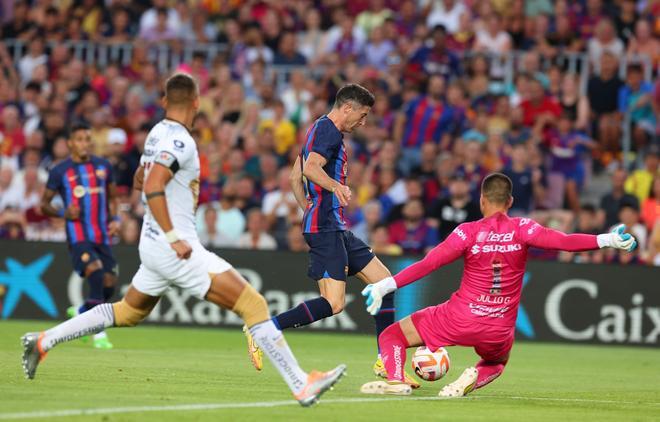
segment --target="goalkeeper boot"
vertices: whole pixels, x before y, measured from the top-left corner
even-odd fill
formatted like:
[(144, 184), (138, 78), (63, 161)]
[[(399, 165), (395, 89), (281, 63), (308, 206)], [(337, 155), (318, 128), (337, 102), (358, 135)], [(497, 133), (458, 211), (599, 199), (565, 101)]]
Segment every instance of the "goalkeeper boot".
[(31, 332), (33, 333), (27, 333), (21, 337), (21, 341), (23, 349), (22, 360), (22, 365), (26, 378), (30, 379), (34, 379), (38, 364), (45, 358), (47, 353), (42, 350), (40, 342), (43, 337), (44, 333)]
[(333, 387), (346, 372), (346, 365), (342, 364), (331, 370), (326, 372), (312, 371), (308, 374), (307, 383), (301, 392), (294, 395), (295, 399), (304, 407), (310, 406), (318, 402), (321, 396), (327, 391), (333, 389)]
[(113, 348), (113, 344), (109, 341), (108, 337), (105, 331), (101, 331), (93, 336), (93, 347), (99, 349), (111, 349)]
[(249, 356), (253, 365), (257, 371), (261, 371), (263, 368), (263, 353), (262, 351), (254, 340), (248, 328), (244, 324), (243, 328), (243, 332), (247, 339), (248, 353)]
[(470, 367), (464, 370), (457, 380), (443, 387), (440, 391), (438, 395), (444, 398), (449, 398), (462, 397), (473, 391), (475, 388), (478, 376), (478, 372), (476, 368)]
[[(68, 317), (72, 318), (78, 315), (79, 313), (79, 309), (73, 306), (69, 306), (71, 307), (68, 307), (66, 312)], [(79, 340), (84, 343), (85, 343), (89, 342), (89, 336), (85, 335), (87, 336), (81, 336)]]
[(379, 381), (374, 381), (365, 384), (361, 386), (360, 392), (364, 394), (396, 395), (403, 396), (407, 396), (412, 394), (412, 387), (407, 383)]
[[(375, 375), (382, 378), (387, 379), (387, 372), (381, 358), (379, 357), (373, 366), (373, 370)], [(404, 370), (404, 382), (412, 388), (415, 389), (420, 388), (421, 384), (406, 372)]]

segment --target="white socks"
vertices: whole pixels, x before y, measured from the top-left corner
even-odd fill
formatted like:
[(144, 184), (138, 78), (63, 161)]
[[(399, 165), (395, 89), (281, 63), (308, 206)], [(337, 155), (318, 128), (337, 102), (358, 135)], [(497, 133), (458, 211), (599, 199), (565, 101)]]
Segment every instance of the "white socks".
[(279, 372), (293, 393), (297, 394), (301, 392), (305, 386), (307, 381), (307, 374), (300, 368), (281, 331), (277, 329), (272, 320), (268, 320), (248, 328), (255, 341)]
[(48, 351), (60, 343), (70, 341), (86, 335), (97, 333), (104, 330), (105, 328), (112, 327), (114, 323), (114, 314), (112, 304), (108, 303), (104, 303), (96, 306), (92, 309), (86, 312), (64, 322), (46, 331), (41, 341), (41, 346), (44, 351)]

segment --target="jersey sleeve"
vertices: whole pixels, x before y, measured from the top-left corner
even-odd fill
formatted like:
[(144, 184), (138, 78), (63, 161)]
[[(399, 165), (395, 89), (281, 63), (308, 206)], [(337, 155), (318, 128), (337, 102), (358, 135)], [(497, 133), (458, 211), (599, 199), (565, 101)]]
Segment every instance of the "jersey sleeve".
[(177, 138), (176, 135), (169, 136), (158, 143), (154, 160), (154, 162), (165, 166), (175, 173), (182, 167), (187, 164), (194, 154), (195, 145), (181, 138)]
[(60, 190), (62, 181), (62, 174), (59, 167), (55, 167), (49, 172), (48, 179), (46, 185), (47, 189), (57, 192)]
[(434, 248), (421, 260), (409, 266), (394, 276), (398, 288), (414, 282), (426, 276), (440, 267), (452, 262), (462, 256), (468, 247), (471, 240), (470, 231), (467, 223), (463, 223), (456, 228), (445, 240)]
[(108, 185), (113, 184), (117, 182), (114, 177), (113, 167), (111, 163), (107, 160), (103, 159), (101, 163), (105, 168), (106, 170), (106, 181)]
[(330, 160), (339, 148), (342, 141), (341, 134), (335, 129), (330, 127), (330, 125), (326, 123), (320, 123), (317, 127), (314, 140), (310, 152), (315, 152), (323, 156), (326, 160)]
[(568, 234), (542, 226), (534, 220), (528, 219), (520, 219), (519, 228), (519, 236), (524, 243), (528, 246), (542, 249), (561, 250), (573, 252), (579, 252), (599, 249), (596, 235), (584, 234)]

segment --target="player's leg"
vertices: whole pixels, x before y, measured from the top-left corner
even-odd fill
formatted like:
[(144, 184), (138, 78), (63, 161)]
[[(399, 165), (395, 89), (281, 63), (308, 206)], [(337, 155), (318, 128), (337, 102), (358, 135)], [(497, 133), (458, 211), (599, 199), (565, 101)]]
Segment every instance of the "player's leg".
[[(348, 255), (349, 267), (349, 275), (355, 275), (367, 284), (372, 284), (391, 276), (390, 272), (384, 264), (378, 259), (370, 248), (361, 240), (357, 238), (350, 232), (345, 232)], [(395, 299), (394, 292), (384, 296), (382, 304), (378, 314), (374, 316), (376, 331), (376, 337), (378, 344), (381, 335), (387, 327), (391, 326), (395, 320)], [(387, 378), (387, 372), (383, 362), (379, 345), (378, 350), (378, 357), (373, 367), (374, 374), (383, 378)], [(404, 376), (407, 383), (413, 388), (418, 388), (422, 385), (414, 378), (404, 371)]]
[(476, 367), (478, 374), (477, 381), (475, 386), (475, 390), (481, 388), (493, 381), (501, 375), (508, 361), (508, 355), (502, 358), (502, 360), (496, 361), (482, 359), (477, 363)]
[(514, 339), (514, 328), (497, 329), (493, 327), (479, 336), (483, 339), (474, 348), (476, 353), (482, 358), (474, 367), (466, 368), (457, 380), (443, 387), (439, 393), (440, 397), (461, 397), (475, 390), (483, 387), (499, 377), (503, 372), (509, 358), (510, 352)]
[(302, 370), (284, 338), (283, 334), (270, 318), (267, 302), (235, 269), (231, 268), (223, 272), (211, 275), (211, 283), (206, 294), (205, 299), (222, 307), (236, 312), (245, 322), (250, 334), (254, 340), (265, 353), (285, 381), (296, 398), (303, 406), (308, 406), (317, 401), (320, 396), (334, 385), (345, 372), (345, 365), (341, 365), (333, 370), (326, 372), (313, 371), (308, 374)]
[(489, 343), (475, 347), (475, 351), (482, 358), (476, 365), (476, 369), (478, 373), (475, 389), (482, 388), (500, 376), (503, 372), (505, 367), (508, 362), (515, 335), (515, 328), (503, 330), (494, 330), (492, 337), (496, 337), (500, 341), (493, 343)]
[[(110, 302), (114, 293), (118, 278), (118, 266), (108, 245), (95, 245), (95, 251), (102, 262), (104, 274), (103, 281), (103, 299), (104, 303)], [(93, 347), (100, 349), (110, 349), (114, 347), (109, 340), (108, 336), (105, 330), (98, 333), (93, 336)]]
[(89, 292), (88, 296), (78, 310), (78, 313), (83, 313), (104, 302), (103, 288), (104, 276), (103, 264), (101, 259), (90, 243), (83, 242), (72, 245), (71, 252), (75, 270), (83, 277), (87, 280), (89, 288)]
[[(381, 333), (389, 326), (394, 323), (396, 310), (394, 301), (395, 297), (394, 291), (382, 297), (382, 304), (378, 314), (374, 316), (376, 331), (376, 338), (378, 339)], [(383, 279), (391, 276), (390, 272), (385, 266), (377, 257), (373, 256), (366, 265), (361, 268), (355, 275), (366, 283), (371, 284), (375, 283)], [(349, 262), (352, 260), (349, 255)]]
[(457, 380), (443, 387), (439, 393), (439, 397), (462, 397), (477, 389), (481, 388), (493, 381), (501, 375), (508, 361), (508, 353), (504, 356), (485, 359), (481, 359), (474, 367), (467, 367)]
[[(97, 305), (89, 311), (78, 315), (48, 330), (41, 332), (26, 333), (21, 339), (23, 347), (23, 366), (25, 374), (29, 379), (33, 379), (39, 362), (44, 359), (47, 353), (58, 344), (76, 339), (86, 335), (94, 334), (110, 327), (134, 326), (144, 319), (148, 315), (159, 300), (159, 296), (151, 296), (141, 292), (131, 284), (123, 300), (115, 303), (105, 303)], [(135, 277), (143, 270), (142, 266)]]
[[(89, 294), (87, 298), (79, 308), (71, 307), (67, 310), (68, 317), (71, 317), (89, 310), (101, 303), (106, 303), (114, 290), (114, 286), (111, 291), (107, 286), (113, 286), (116, 282), (116, 278), (112, 276), (116, 270), (116, 264), (108, 246), (104, 245), (97, 245), (87, 242), (81, 242), (71, 246), (71, 252), (74, 268), (81, 276), (87, 279), (89, 287)], [(113, 348), (104, 330), (94, 335), (94, 339), (93, 344), (95, 348), (108, 349)], [(86, 341), (88, 336), (83, 336), (82, 340)]]
[(382, 358), (387, 374), (387, 382), (383, 381), (376, 381), (365, 384), (361, 387), (361, 392), (367, 394), (379, 394), (410, 395), (412, 390), (411, 386), (406, 381), (404, 369), (406, 361), (406, 349), (409, 347), (415, 347), (424, 344), (423, 341), (416, 328), (411, 317), (406, 317), (400, 321), (391, 325), (385, 329), (379, 338), (379, 345), (381, 352)]
[(348, 258), (346, 248), (343, 241), (342, 232), (321, 233), (305, 234), (305, 238), (310, 248), (310, 262), (308, 276), (318, 282), (321, 296), (310, 300), (305, 301), (294, 308), (273, 317), (273, 321), (279, 329), (304, 326), (338, 313), (343, 310), (345, 298), (345, 285), (348, 269)]

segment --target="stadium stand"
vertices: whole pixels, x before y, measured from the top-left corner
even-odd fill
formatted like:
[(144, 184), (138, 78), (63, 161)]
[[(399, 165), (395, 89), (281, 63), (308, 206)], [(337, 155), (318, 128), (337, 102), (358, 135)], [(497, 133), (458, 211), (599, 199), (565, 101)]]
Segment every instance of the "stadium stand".
[[(636, 254), (537, 254), (537, 258), (579, 262), (618, 262), (660, 265), (660, 80), (660, 1), (432, 0), (165, 1), (79, 0), (57, 2), (35, 1), (1, 2), (0, 86), (0, 239), (64, 241), (64, 221), (43, 216), (37, 208), (48, 170), (66, 156), (66, 127), (77, 121), (91, 125), (96, 153), (110, 159), (121, 194), (121, 234), (114, 242), (136, 244), (144, 207), (131, 185), (148, 129), (164, 115), (160, 104), (162, 81), (175, 70), (192, 74), (201, 84), (202, 106), (193, 131), (200, 148), (202, 171), (198, 227), (209, 246), (306, 250), (297, 226), (302, 218), (286, 178), (309, 125), (328, 110), (339, 86), (356, 81), (376, 93), (377, 100), (365, 127), (345, 139), (352, 157), (348, 180), (355, 195), (346, 215), (348, 223), (383, 253), (402, 253), (413, 241), (422, 252), (427, 238), (443, 239), (456, 224), (479, 217), (477, 193), (481, 179), (490, 171), (503, 171), (515, 181), (515, 212), (561, 230), (595, 233), (621, 221), (641, 242)], [(423, 239), (404, 239), (406, 231), (422, 233)]]

